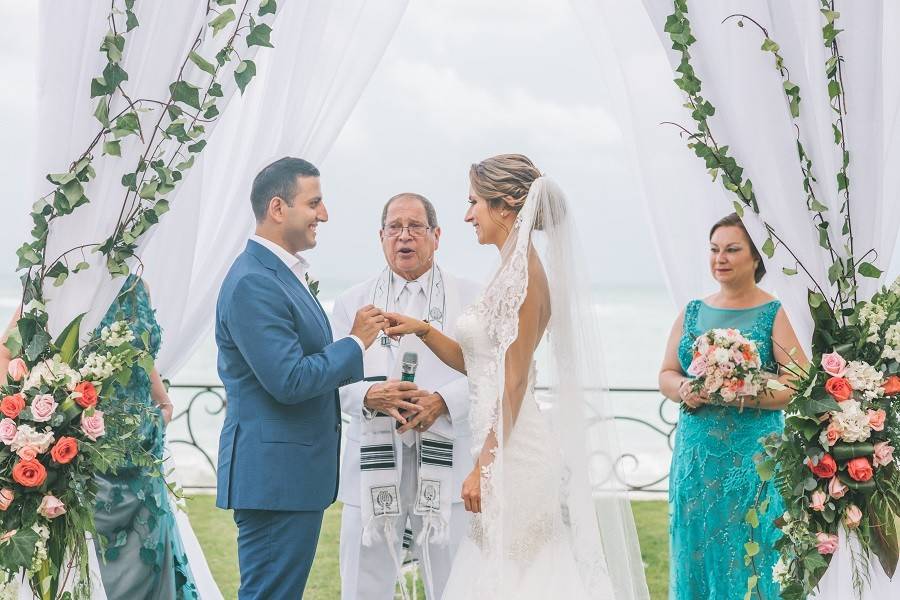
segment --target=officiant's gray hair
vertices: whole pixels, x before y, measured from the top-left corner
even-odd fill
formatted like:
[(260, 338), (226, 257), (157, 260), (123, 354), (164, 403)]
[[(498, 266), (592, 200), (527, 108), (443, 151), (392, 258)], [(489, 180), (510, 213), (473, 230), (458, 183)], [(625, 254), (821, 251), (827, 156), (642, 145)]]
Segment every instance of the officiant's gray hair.
[(437, 213), (432, 203), (424, 196), (420, 194), (405, 192), (396, 195), (390, 198), (386, 203), (383, 209), (381, 220), (381, 227), (385, 228), (389, 208), (394, 201), (403, 198), (412, 198), (421, 202), (425, 211), (428, 226), (433, 229), (438, 227)]
[(282, 198), (289, 206), (293, 206), (293, 199), (297, 193), (297, 177), (320, 177), (320, 172), (314, 165), (303, 159), (291, 157), (284, 157), (263, 168), (256, 176), (253, 181), (251, 193), (251, 203), (257, 222), (261, 222), (265, 219), (269, 204), (275, 196)]

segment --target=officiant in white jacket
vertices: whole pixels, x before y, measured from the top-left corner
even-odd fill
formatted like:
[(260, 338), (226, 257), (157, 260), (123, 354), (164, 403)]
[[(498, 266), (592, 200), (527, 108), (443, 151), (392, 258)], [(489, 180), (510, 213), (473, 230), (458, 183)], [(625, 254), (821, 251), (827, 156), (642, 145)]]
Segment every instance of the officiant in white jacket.
[[(460, 497), (462, 482), (471, 469), (468, 384), (466, 378), (440, 362), (416, 336), (404, 336), (399, 342), (383, 336), (364, 353), (365, 380), (340, 389), (342, 410), (351, 416), (342, 463), (338, 498), (344, 503), (340, 547), (340, 566), (343, 600), (392, 600), (404, 554), (404, 531), (412, 554), (418, 560), (428, 598), (439, 598), (447, 580), (456, 549), (469, 521)], [(335, 301), (332, 323), (336, 336), (348, 333), (356, 310), (368, 304), (422, 318), (452, 336), (456, 319), (464, 308), (474, 302), (481, 286), (452, 276), (434, 262), (441, 234), (434, 207), (424, 196), (404, 192), (388, 200), (382, 214), (380, 235), (387, 265), (380, 275), (347, 291)], [(414, 383), (400, 381), (401, 361), (411, 351), (418, 355)]]

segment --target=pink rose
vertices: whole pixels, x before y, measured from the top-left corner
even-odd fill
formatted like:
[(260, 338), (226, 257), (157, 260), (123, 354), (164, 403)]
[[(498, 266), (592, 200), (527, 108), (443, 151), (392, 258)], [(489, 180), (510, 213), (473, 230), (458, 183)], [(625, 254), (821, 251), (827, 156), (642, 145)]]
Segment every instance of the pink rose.
[(836, 352), (828, 354), (823, 354), (821, 360), (821, 365), (825, 372), (834, 377), (843, 377), (846, 370), (847, 364), (846, 360), (841, 355)]
[(88, 415), (87, 412), (82, 413), (81, 422), (81, 430), (90, 440), (95, 441), (105, 434), (105, 426), (103, 416), (103, 412), (95, 409), (92, 414)]
[(816, 534), (817, 542), (817, 549), (819, 553), (823, 555), (832, 554), (838, 549), (838, 536), (836, 535), (820, 532)]
[(821, 437), (820, 436), (820, 441), (829, 445), (827, 446), (834, 446), (836, 442), (840, 439), (840, 437), (843, 432), (841, 427), (833, 421), (831, 421)]
[(867, 413), (869, 424), (872, 430), (877, 431), (883, 431), (886, 417), (886, 413), (883, 409), (873, 410), (869, 409)]
[(5, 532), (1, 535), (0, 536), (0, 545), (1, 545), (9, 540), (17, 533), (16, 529)]
[(860, 525), (863, 515), (861, 509), (854, 504), (850, 504), (846, 509), (844, 515), (844, 522), (847, 527), (851, 529), (855, 529)]
[(58, 405), (53, 396), (49, 394), (45, 394), (36, 397), (31, 405), (32, 419), (36, 422), (46, 422), (50, 420), (57, 409)]
[(27, 445), (29, 446), (24, 446), (17, 451), (18, 457), (23, 460), (32, 460), (36, 458), (38, 454), (38, 450), (33, 446)]
[(8, 375), (13, 381), (18, 382), (22, 380), (28, 373), (28, 369), (26, 364), (22, 358), (14, 358), (8, 365)]
[(17, 433), (17, 427), (14, 421), (9, 418), (3, 418), (0, 422), (0, 442), (1, 442), (7, 445), (11, 445)]
[(815, 511), (821, 512), (824, 511), (825, 506), (824, 505), (827, 500), (827, 496), (826, 493), (820, 490), (816, 490), (811, 494), (810, 504), (810, 508)]
[(45, 495), (42, 500), (40, 505), (37, 510), (39, 514), (49, 519), (53, 519), (62, 515), (66, 512), (66, 507), (59, 499), (52, 495)]
[(890, 465), (894, 459), (893, 455), (894, 447), (890, 446), (889, 442), (883, 441), (885, 442), (879, 442), (874, 445), (874, 452), (873, 465), (877, 467)]
[(14, 491), (8, 488), (0, 489), (0, 511), (6, 511), (12, 503), (15, 497)]
[(835, 499), (839, 499), (843, 497), (846, 493), (848, 491), (848, 487), (840, 481), (839, 477), (833, 477), (830, 481), (828, 485), (828, 492), (831, 497)]
[(705, 356), (697, 356), (692, 362), (688, 369), (688, 374), (698, 377), (705, 375), (708, 367), (708, 362)]

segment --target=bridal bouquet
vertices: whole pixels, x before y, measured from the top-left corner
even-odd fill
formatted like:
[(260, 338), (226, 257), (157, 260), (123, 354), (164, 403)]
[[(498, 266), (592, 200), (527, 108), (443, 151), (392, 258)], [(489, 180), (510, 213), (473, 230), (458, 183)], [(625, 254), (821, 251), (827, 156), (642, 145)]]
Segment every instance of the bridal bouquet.
[[(120, 409), (104, 412), (104, 403), (115, 382), (126, 386), (136, 363), (149, 371), (154, 364), (147, 350), (147, 340), (137, 344), (127, 322), (117, 321), (84, 344), (79, 346), (80, 316), (52, 344), (29, 316), (25, 316), (6, 342), (14, 357), (10, 363), (5, 385), (0, 386), (0, 555), (0, 590), (23, 570), (36, 596), (42, 599), (58, 598), (67, 581), (86, 587), (88, 559), (85, 532), (92, 532), (96, 474), (110, 471), (129, 452), (133, 452), (132, 436), (137, 428), (137, 418)], [(76, 590), (75, 597), (88, 597), (87, 590)], [(22, 339), (31, 340), (23, 349)], [(105, 435), (108, 428), (115, 435)]]
[(889, 576), (896, 570), (900, 545), (896, 521), (900, 512), (900, 453), (894, 454), (900, 443), (900, 302), (900, 278), (889, 289), (884, 288), (867, 302), (858, 302), (846, 326), (838, 326), (825, 304), (812, 309), (817, 328), (814, 345), (829, 349), (805, 375), (788, 410), (786, 434), (769, 438), (765, 445), (770, 459), (759, 466), (771, 476), (773, 461), (778, 463), (777, 482), (785, 498), (791, 499), (786, 513), (776, 522), (786, 535), (777, 544), (781, 556), (774, 573), (786, 597), (798, 597), (819, 582), (839, 544), (838, 530), (843, 527), (856, 533), (862, 552), (854, 556), (856, 589), (863, 588), (868, 557), (874, 553)]
[(727, 405), (734, 405), (746, 397), (755, 397), (763, 387), (763, 376), (760, 356), (755, 343), (745, 337), (736, 329), (713, 329), (697, 337), (693, 345), (693, 359), (687, 373), (695, 377), (691, 383), (694, 393), (705, 393), (712, 404)]

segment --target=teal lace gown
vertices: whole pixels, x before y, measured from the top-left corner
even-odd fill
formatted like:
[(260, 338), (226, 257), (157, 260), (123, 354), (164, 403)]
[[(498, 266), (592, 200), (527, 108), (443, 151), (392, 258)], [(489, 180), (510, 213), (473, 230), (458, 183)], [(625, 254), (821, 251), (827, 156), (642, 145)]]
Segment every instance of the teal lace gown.
[[(95, 521), (98, 532), (105, 540), (106, 546), (102, 556), (98, 556), (106, 596), (111, 600), (192, 600), (198, 598), (195, 585), (178, 532), (168, 490), (158, 466), (140, 466), (130, 457), (117, 468), (115, 476), (98, 477), (99, 492), (96, 500)], [(135, 366), (128, 386), (116, 386), (112, 398), (102, 407), (105, 413), (123, 410), (143, 416), (137, 442), (157, 459), (162, 459), (164, 443), (164, 424), (161, 414), (150, 398), (150, 378), (139, 366)], [(161, 330), (156, 320), (146, 288), (141, 280), (132, 275), (128, 277), (119, 295), (109, 309), (98, 330), (119, 319), (128, 320), (138, 345), (144, 332), (149, 335), (150, 349), (155, 358), (161, 343)], [(107, 435), (117, 434), (107, 427)]]
[[(752, 506), (760, 485), (753, 456), (763, 451), (759, 439), (784, 428), (783, 412), (745, 407), (742, 413), (736, 407), (704, 406), (692, 414), (682, 412), (678, 424), (670, 474), (670, 598), (677, 600), (739, 600), (744, 598), (752, 568), (744, 564), (744, 545), (750, 538), (750, 528), (744, 521), (748, 509)], [(679, 347), (679, 359), (684, 373), (692, 360), (692, 344), (697, 336), (713, 328), (736, 328), (757, 343), (765, 370), (775, 371), (771, 337), (774, 320), (780, 304), (777, 300), (750, 309), (724, 309), (711, 307), (695, 299), (686, 306), (683, 332)], [(778, 557), (773, 545), (781, 534), (771, 521), (784, 512), (784, 504), (770, 482), (764, 491), (770, 505), (753, 534), (761, 549), (755, 560), (761, 598), (774, 600), (780, 597), (778, 585), (772, 581), (771, 570)]]

